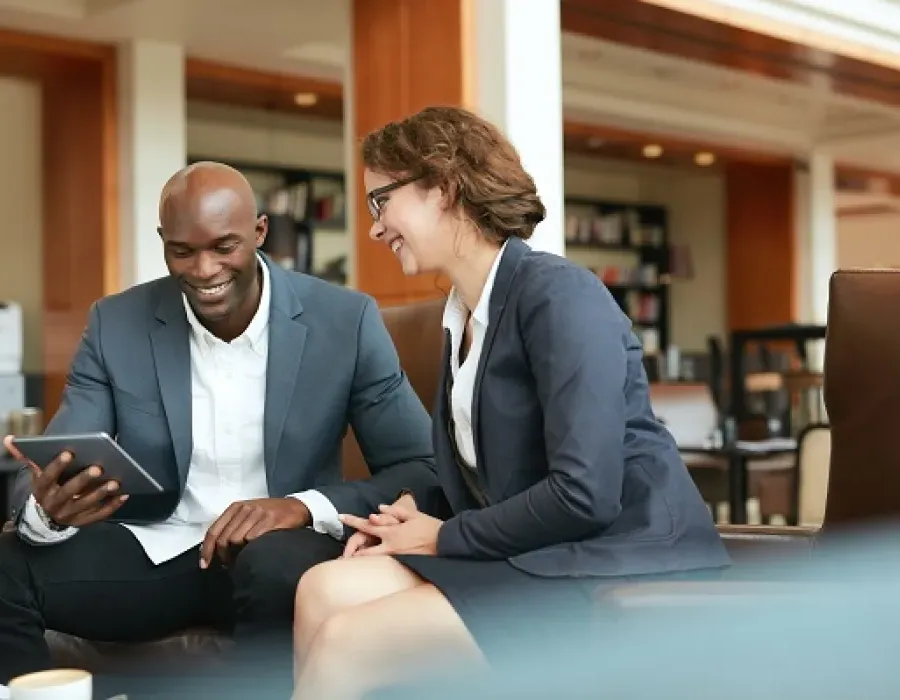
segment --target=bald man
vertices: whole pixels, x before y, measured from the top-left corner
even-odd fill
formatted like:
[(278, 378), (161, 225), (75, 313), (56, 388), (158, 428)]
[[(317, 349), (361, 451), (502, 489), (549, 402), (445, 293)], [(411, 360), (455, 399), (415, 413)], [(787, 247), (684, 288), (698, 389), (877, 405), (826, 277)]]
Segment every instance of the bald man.
[[(169, 275), (100, 300), (92, 307), (59, 409), (45, 432), (56, 435), (106, 431), (168, 491), (164, 496), (142, 497), (111, 491), (87, 470), (63, 485), (56, 483), (67, 455), (40, 469), (32, 465), (21, 473), (14, 494), (16, 532), (0, 535), (0, 681), (52, 665), (43, 632), (50, 629), (92, 640), (131, 642), (157, 639), (197, 625), (233, 630), (239, 642), (290, 632), (295, 586), (307, 568), (341, 554), (345, 535), (337, 513), (368, 514), (410, 489), (420, 503), (437, 495), (428, 416), (399, 367), (397, 355), (374, 302), (365, 295), (277, 267), (259, 249), (267, 235), (267, 218), (257, 214), (252, 188), (240, 173), (222, 164), (202, 162), (174, 174), (161, 193), (159, 230)], [(366, 482), (341, 483), (341, 439), (351, 424), (374, 476)]]

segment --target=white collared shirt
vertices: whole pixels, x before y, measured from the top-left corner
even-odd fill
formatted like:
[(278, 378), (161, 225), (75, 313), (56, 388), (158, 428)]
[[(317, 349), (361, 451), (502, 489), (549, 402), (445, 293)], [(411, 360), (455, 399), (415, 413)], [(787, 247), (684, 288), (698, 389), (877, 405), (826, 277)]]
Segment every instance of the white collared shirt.
[[(202, 326), (188, 302), (183, 297), (190, 333), (192, 423), (192, 452), (184, 493), (174, 513), (164, 522), (142, 526), (123, 525), (134, 534), (151, 560), (158, 564), (174, 558), (202, 542), (208, 528), (233, 502), (268, 497), (264, 452), (264, 419), (271, 297), (270, 273), (264, 261), (259, 259), (262, 272), (262, 294), (257, 312), (244, 332), (228, 344)], [(292, 496), (302, 500), (310, 511), (316, 531), (340, 537), (344, 530), (333, 505), (320, 491), (306, 491)], [(40, 543), (51, 544), (67, 539), (78, 531), (72, 528), (56, 533), (45, 526), (37, 513), (32, 496), (27, 504), (21, 523), (21, 532), (27, 539)]]
[(454, 424), (457, 447), (464, 463), (473, 469), (477, 468), (477, 462), (472, 421), (472, 411), (476, 374), (489, 321), (489, 311), (490, 299), (496, 275), (506, 244), (504, 243), (494, 261), (477, 304), (471, 315), (472, 331), (472, 342), (464, 361), (460, 364), (459, 359), (465, 328), (469, 314), (456, 289), (452, 289), (446, 303), (443, 318), (443, 326), (451, 333), (450, 363), (453, 382), (450, 394), (450, 408)]

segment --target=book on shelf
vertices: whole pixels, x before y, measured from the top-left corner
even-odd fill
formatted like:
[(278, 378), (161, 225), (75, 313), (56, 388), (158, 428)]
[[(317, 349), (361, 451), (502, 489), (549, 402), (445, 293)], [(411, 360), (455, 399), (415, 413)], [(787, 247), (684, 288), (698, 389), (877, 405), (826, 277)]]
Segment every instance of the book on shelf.
[(337, 222), (346, 220), (345, 205), (345, 195), (341, 192), (335, 192), (322, 197), (316, 197), (315, 206), (315, 220), (322, 223)]
[(625, 210), (605, 214), (587, 214), (571, 213), (566, 216), (565, 235), (567, 243), (613, 247), (636, 247), (640, 246), (659, 247), (663, 245), (665, 237), (663, 226), (643, 222), (637, 210)]
[(654, 327), (633, 325), (633, 331), (641, 343), (644, 353), (648, 355), (655, 354), (660, 351), (659, 342), (659, 330)]
[(279, 187), (269, 192), (266, 197), (266, 203), (265, 210), (271, 214), (290, 217), (297, 221), (303, 221), (306, 217), (309, 193), (309, 183), (301, 182), (285, 187)]
[(653, 287), (659, 284), (658, 265), (651, 263), (636, 266), (608, 265), (598, 268), (591, 268), (606, 286), (624, 286), (629, 285), (638, 286)]
[(630, 318), (637, 323), (652, 324), (657, 323), (659, 319), (660, 302), (658, 296), (654, 294), (649, 294), (638, 291), (629, 291), (626, 297), (625, 304), (625, 311)]

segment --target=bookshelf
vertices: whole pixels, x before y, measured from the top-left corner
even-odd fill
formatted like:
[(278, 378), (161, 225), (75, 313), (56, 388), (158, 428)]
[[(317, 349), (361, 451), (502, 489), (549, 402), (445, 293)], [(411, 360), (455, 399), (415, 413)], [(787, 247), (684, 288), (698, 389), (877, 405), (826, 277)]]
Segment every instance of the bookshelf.
[(670, 269), (668, 213), (665, 207), (651, 204), (631, 203), (585, 198), (565, 198), (565, 228), (567, 256), (592, 270), (605, 284), (619, 305), (632, 321), (647, 354), (665, 353), (670, 338)]
[[(240, 171), (250, 183), (256, 196), (258, 211), (269, 216), (269, 233), (262, 249), (276, 262), (285, 268), (319, 276), (339, 284), (346, 284), (347, 278), (345, 249), (347, 244), (346, 186), (343, 172), (295, 168), (261, 163), (222, 161)], [(314, 255), (317, 247), (334, 256), (326, 260), (320, 255)], [(217, 160), (193, 156), (187, 161)]]

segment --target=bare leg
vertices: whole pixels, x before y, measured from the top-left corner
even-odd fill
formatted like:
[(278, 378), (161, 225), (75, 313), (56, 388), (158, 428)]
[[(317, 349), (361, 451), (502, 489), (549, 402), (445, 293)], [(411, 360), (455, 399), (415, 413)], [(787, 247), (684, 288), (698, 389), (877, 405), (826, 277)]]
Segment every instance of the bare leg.
[(295, 604), (294, 631), (295, 669), (299, 670), (311, 643), (323, 622), (334, 615), (347, 609), (421, 585), (423, 581), (411, 571), (390, 557), (367, 557), (334, 560), (314, 566), (302, 577), (298, 586)]
[(357, 700), (370, 690), (395, 682), (410, 679), (414, 673), (436, 671), (462, 663), (485, 663), (476, 643), (450, 604), (433, 585), (423, 584), (413, 588), (357, 606), (331, 616), (321, 626), (309, 650), (309, 655), (297, 681), (294, 700)]

